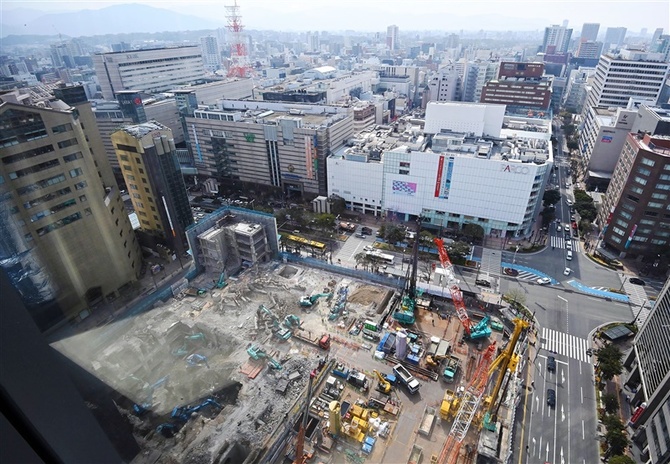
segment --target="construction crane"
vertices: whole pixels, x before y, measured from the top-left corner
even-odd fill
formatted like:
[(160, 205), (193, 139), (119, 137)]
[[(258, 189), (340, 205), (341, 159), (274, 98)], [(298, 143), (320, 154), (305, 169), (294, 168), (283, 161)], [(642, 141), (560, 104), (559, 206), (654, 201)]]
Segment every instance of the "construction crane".
[(454, 273), (452, 264), (444, 246), (444, 241), (440, 238), (436, 238), (432, 241), (436, 244), (441, 264), (445, 272), (447, 283), (458, 317), (464, 328), (466, 338), (473, 339), (491, 336), (491, 330), (488, 324), (490, 318), (488, 315), (482, 319), (482, 321), (475, 326), (470, 319), (464, 301), (463, 296)]
[(220, 277), (216, 285), (217, 288), (220, 289), (224, 288), (227, 286), (227, 282), (225, 280), (225, 269), (220, 275)]
[(292, 464), (306, 464), (313, 456), (313, 452), (304, 453), (304, 446), (305, 436), (309, 413), (314, 378), (316, 377), (317, 369), (311, 371), (308, 385), (308, 389), (306, 401), (302, 419), (296, 442), (295, 453), (295, 458)]
[(462, 442), (466, 435), (472, 421), (476, 414), (487, 384), (489, 376), (489, 371), (496, 349), (496, 345), (494, 341), (488, 348), (484, 354), (468, 386), (463, 395), (460, 407), (453, 422), (452, 427), (443, 447), (437, 462), (439, 464), (456, 464), (459, 454)]
[(494, 388), (490, 396), (491, 400), (484, 416), (484, 427), (488, 430), (495, 431), (498, 412), (504, 393), (498, 401), (498, 395), (500, 392), (504, 379), (507, 378), (507, 383), (516, 369), (519, 361), (519, 354), (514, 352), (521, 334), (523, 330), (529, 326), (529, 322), (519, 318), (515, 318), (514, 323), (515, 327), (511, 337), (506, 347), (491, 364), (489, 371), (489, 375), (499, 369), (499, 374)]
[(417, 276), (418, 257), (419, 245), (419, 237), (421, 226), (420, 218), (417, 222), (415, 237), (412, 252), (412, 262), (408, 269), (406, 277), (406, 287), (403, 293), (399, 308), (393, 314), (393, 318), (401, 323), (410, 325), (415, 323), (415, 311), (417, 292), (416, 284)]

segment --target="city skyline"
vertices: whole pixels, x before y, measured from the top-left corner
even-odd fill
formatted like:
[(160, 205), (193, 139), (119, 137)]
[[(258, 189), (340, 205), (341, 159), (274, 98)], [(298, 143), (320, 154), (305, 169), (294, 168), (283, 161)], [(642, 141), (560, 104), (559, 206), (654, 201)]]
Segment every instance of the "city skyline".
[[(279, 3), (266, 0), (243, 0), (238, 3), (248, 29), (300, 31), (307, 30), (357, 30), (364, 31), (385, 30), (388, 25), (397, 24), (401, 32), (425, 30), (511, 30), (538, 31), (551, 24), (561, 24), (565, 19), (576, 32), (580, 31), (583, 23), (596, 22), (601, 23), (601, 34), (608, 27), (624, 26), (634, 33), (644, 28), (651, 34), (656, 27), (670, 28), (670, 4), (664, 1), (626, 2), (588, 1), (542, 2), (542, 8), (538, 8), (536, 2), (498, 0), (441, 3), (431, 0), (420, 0), (413, 2), (411, 11), (403, 11), (400, 16), (398, 11), (386, 8), (378, 1), (362, 2), (325, 0), (318, 2), (295, 0)], [(187, 7), (183, 2), (160, 2), (148, 0), (134, 1), (46, 1), (22, 2), (10, 0), (2, 3), (3, 17), (2, 22), (8, 24), (5, 14), (36, 10), (46, 14), (90, 9), (95, 10), (119, 4), (142, 4), (199, 17), (204, 20), (221, 22), (221, 27), (225, 26), (225, 3), (203, 0), (189, 2)], [(297, 27), (295, 19), (298, 14), (301, 19)], [(448, 19), (457, 19), (453, 23)]]

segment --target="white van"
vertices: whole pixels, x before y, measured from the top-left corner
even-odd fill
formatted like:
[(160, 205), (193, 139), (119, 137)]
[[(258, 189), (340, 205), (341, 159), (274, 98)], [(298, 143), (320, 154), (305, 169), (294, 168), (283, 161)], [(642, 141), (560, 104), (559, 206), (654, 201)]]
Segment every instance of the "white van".
[(569, 250), (568, 249), (566, 259), (568, 260), (572, 260), (572, 252), (573, 251)]

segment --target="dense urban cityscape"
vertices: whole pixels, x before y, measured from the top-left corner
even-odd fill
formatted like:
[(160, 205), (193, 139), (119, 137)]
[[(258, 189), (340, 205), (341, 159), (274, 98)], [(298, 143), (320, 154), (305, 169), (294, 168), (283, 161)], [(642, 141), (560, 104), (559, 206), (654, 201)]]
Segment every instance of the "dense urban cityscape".
[(218, 4), (55, 3), (0, 3), (0, 226), (2, 463), (227, 463), (589, 464), (670, 463), (670, 55), (670, 6), (667, 2), (617, 3), (525, 3), (511, 1), (406, 5), (355, 3), (234, 1)]

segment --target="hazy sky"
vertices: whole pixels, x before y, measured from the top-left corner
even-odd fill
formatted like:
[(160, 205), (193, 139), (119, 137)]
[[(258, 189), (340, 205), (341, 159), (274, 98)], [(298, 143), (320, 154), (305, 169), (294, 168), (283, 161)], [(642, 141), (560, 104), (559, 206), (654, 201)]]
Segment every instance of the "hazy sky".
[[(635, 33), (646, 27), (651, 34), (656, 27), (663, 27), (667, 34), (670, 30), (670, 0), (639, 1), (603, 0), (582, 1), (578, 0), (553, 1), (537, 0), (530, 1), (482, 0), (457, 1), (441, 0), (238, 0), (245, 27), (252, 29), (296, 30), (383, 30), (388, 24), (397, 24), (401, 30), (457, 30), (461, 29), (518, 30), (536, 30), (550, 24), (559, 24), (565, 19), (569, 20), (569, 26), (579, 31), (584, 22), (597, 22), (601, 24), (601, 33), (608, 26), (624, 26)], [(114, 1), (0, 0), (2, 9), (30, 8), (51, 12), (68, 10), (97, 9), (120, 3), (141, 3), (220, 21), (225, 24), (225, 12), (223, 5), (231, 5), (233, 0), (195, 0), (191, 1), (127, 0)]]

